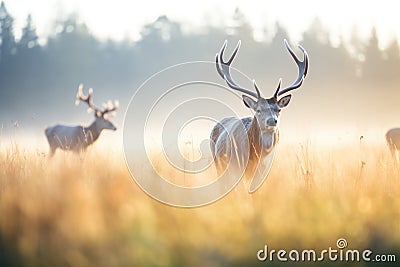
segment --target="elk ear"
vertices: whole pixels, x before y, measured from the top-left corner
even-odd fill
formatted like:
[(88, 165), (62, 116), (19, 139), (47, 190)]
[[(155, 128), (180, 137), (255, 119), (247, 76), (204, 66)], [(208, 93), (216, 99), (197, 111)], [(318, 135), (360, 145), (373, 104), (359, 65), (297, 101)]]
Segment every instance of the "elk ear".
[(283, 97), (280, 99), (279, 99), (278, 103), (277, 103), (280, 108), (282, 108), (286, 107), (289, 103), (291, 99), (291, 95), (286, 95), (288, 96)]
[(245, 95), (242, 95), (243, 101), (244, 103), (247, 107), (252, 109), (255, 110), (256, 106), (257, 102), (256, 104), (256, 101), (249, 97)]

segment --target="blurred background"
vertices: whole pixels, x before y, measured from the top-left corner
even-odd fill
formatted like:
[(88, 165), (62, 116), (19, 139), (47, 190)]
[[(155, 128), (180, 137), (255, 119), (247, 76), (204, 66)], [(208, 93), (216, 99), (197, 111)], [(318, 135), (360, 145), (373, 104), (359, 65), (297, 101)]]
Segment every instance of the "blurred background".
[[(266, 245), (271, 249), (335, 249), (338, 238), (346, 238), (350, 249), (370, 249), (376, 254), (397, 255), (397, 262), (373, 263), (374, 266), (397, 266), (400, 253), (400, 167), (392, 158), (384, 142), (384, 134), (390, 128), (400, 125), (399, 85), (400, 56), (399, 52), (400, 22), (396, 1), (312, 1), (259, 1), (253, 0), (203, 1), (43, 0), (0, 0), (0, 266), (252, 266), (265, 266), (270, 262), (259, 262), (255, 254)], [(213, 61), (225, 39), (229, 40), (226, 54), (230, 54), (239, 39), (243, 43), (233, 66), (256, 81), (266, 98), (271, 96), (281, 76), (284, 86), (291, 84), (298, 72), (282, 41), (287, 39), (300, 57), (299, 43), (307, 49), (310, 59), (309, 75), (301, 88), (295, 91), (289, 107), (282, 112), (280, 141), (272, 169), (262, 187), (253, 196), (236, 189), (218, 202), (196, 209), (180, 209), (161, 204), (144, 193), (134, 181), (126, 166), (121, 148), (123, 119), (131, 97), (148, 78), (166, 67), (189, 61)], [(58, 123), (73, 125), (91, 123), (94, 114), (87, 114), (85, 105), (74, 106), (77, 87), (81, 82), (86, 89), (94, 87), (94, 103), (99, 106), (108, 100), (119, 100), (120, 106), (113, 120), (118, 130), (105, 132), (98, 142), (83, 154), (57, 152), (54, 158), (48, 159), (44, 127)], [(210, 92), (210, 96), (233, 105), (240, 116), (250, 116), (250, 112), (236, 96), (225, 97), (198, 83), (189, 94), (184, 89), (168, 96), (161, 107), (174, 109), (179, 100)], [(201, 185), (202, 179), (189, 180), (185, 172), (170, 171), (160, 159), (153, 166), (179, 185)], [(368, 262), (298, 262), (295, 266), (368, 266)], [(208, 64), (211, 81), (222, 83), (213, 64)], [(194, 155), (194, 140), (189, 139), (183, 152)], [(251, 88), (251, 80), (237, 78), (243, 86)], [(200, 132), (181, 131), (191, 138)], [(154, 96), (157, 92), (143, 90), (144, 96)], [(274, 261), (279, 267), (289, 264)]]
[(118, 128), (122, 128), (123, 116), (130, 98), (140, 85), (154, 73), (174, 64), (196, 60), (211, 61), (225, 39), (229, 39), (228, 54), (232, 50), (238, 39), (242, 40), (242, 47), (234, 66), (252, 78), (256, 79), (266, 97), (271, 96), (279, 78), (283, 77), (283, 86), (288, 85), (296, 78), (297, 68), (283, 46), (283, 39), (287, 38), (298, 53), (297, 44), (304, 46), (309, 53), (311, 66), (308, 77), (302, 88), (294, 93), (293, 101), (283, 116), (281, 128), (286, 132), (283, 136), (287, 141), (313, 139), (333, 143), (362, 136), (383, 142), (384, 133), (392, 126), (400, 125), (398, 117), (400, 90), (398, 90), (400, 62), (399, 46), (400, 24), (393, 1), (366, 3), (362, 1), (337, 1), (333, 3), (324, 3), (308, 0), (294, 3), (290, 1), (225, 1), (202, 1), (195, 3), (180, 1), (165, 2), (152, 0), (140, 3), (133, 1), (48, 1), (13, 0), (0, 2), (0, 141), (7, 141), (9, 137), (20, 138), (35, 145), (45, 145), (43, 131), (45, 127), (56, 123), (77, 124), (89, 124), (93, 116), (86, 114), (86, 107), (77, 107), (73, 105), (78, 84), (83, 83), (86, 88), (94, 87), (94, 102), (99, 105), (109, 99), (119, 99), (120, 105), (115, 121)]

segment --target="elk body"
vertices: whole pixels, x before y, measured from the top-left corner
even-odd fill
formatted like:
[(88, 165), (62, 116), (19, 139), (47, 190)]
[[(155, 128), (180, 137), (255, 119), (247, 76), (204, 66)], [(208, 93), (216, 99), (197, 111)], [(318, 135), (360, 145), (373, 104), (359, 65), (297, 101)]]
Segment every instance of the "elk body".
[(385, 136), (388, 145), (393, 158), (396, 161), (398, 161), (398, 154), (400, 147), (400, 128), (393, 128), (388, 131)]
[[(281, 78), (273, 96), (269, 98), (263, 98), (254, 80), (253, 84), (255, 91), (248, 90), (235, 83), (230, 74), (230, 66), (240, 47), (240, 40), (228, 62), (223, 62), (223, 54), (226, 48), (227, 42), (226, 40), (220, 51), (216, 56), (216, 65), (218, 73), (226, 82), (231, 89), (244, 93), (242, 96), (244, 104), (254, 112), (254, 116), (240, 119), (233, 117), (225, 118), (215, 125), (211, 132), (210, 141), (211, 150), (213, 154), (216, 168), (219, 175), (226, 169), (232, 152), (237, 154), (234, 156), (241, 161), (246, 160), (247, 164), (244, 171), (245, 178), (252, 178), (256, 171), (262, 175), (267, 167), (265, 163), (266, 158), (273, 150), (279, 139), (279, 131), (278, 127), (280, 111), (288, 105), (291, 99), (291, 95), (280, 97), (290, 91), (300, 87), (307, 74), (308, 66), (308, 56), (304, 48), (299, 46), (305, 58), (301, 62), (289, 45), (285, 39), (284, 44), (298, 66), (298, 76), (295, 82), (291, 85), (281, 90)], [(247, 155), (248, 159), (244, 159), (243, 155)]]
[(95, 120), (90, 126), (73, 126), (57, 125), (49, 127), (44, 131), (50, 147), (50, 156), (53, 156), (57, 148), (64, 150), (70, 150), (76, 152), (80, 152), (86, 150), (87, 147), (95, 142), (99, 137), (103, 129), (107, 129), (115, 131), (116, 128), (111, 121), (107, 118), (107, 114), (116, 110), (118, 106), (118, 102), (115, 102), (114, 105), (109, 102), (107, 106), (102, 110), (94, 106), (92, 100), (93, 90), (89, 88), (89, 92), (86, 97), (83, 93), (83, 87), (81, 84), (78, 88), (76, 103), (77, 105), (81, 101), (87, 103), (89, 107), (89, 110), (94, 112)]

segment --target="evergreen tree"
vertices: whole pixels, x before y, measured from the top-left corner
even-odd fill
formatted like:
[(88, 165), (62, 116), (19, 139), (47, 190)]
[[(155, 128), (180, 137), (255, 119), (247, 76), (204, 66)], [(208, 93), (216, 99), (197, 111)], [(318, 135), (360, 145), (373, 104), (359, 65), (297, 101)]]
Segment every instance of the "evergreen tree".
[(398, 74), (400, 67), (400, 53), (399, 46), (397, 42), (397, 40), (393, 39), (390, 43), (387, 48), (383, 51), (383, 56), (385, 63), (385, 82), (389, 83), (390, 84), (397, 84)]
[(375, 27), (374, 29), (373, 27), (369, 41), (365, 50), (365, 61), (363, 64), (363, 74), (368, 83), (380, 83), (385, 80), (386, 74), (386, 70), (384, 57), (382, 52), (379, 48), (379, 41)]
[(4, 60), (6, 58), (10, 55), (16, 54), (15, 39), (13, 32), (13, 24), (14, 20), (10, 14), (8, 12), (5, 6), (4, 2), (1, 2), (0, 9), (0, 60)]
[(236, 8), (233, 15), (232, 19), (228, 26), (225, 32), (229, 35), (240, 36), (241, 39), (246, 40), (253, 40), (253, 29), (251, 25), (249, 23), (246, 17), (239, 8)]
[(19, 46), (23, 49), (27, 49), (26, 48), (30, 49), (38, 45), (38, 36), (37, 36), (35, 27), (33, 26), (32, 19), (31, 15), (29, 14), (26, 21), (26, 25), (22, 30), (22, 34), (21, 38), (19, 42)]

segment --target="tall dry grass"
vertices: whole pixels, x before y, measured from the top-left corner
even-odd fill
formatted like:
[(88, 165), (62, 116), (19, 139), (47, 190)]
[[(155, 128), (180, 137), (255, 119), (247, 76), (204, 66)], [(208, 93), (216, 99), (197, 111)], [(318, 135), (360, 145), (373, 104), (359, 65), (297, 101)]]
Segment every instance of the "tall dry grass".
[[(159, 203), (142, 192), (130, 176), (124, 162), (122, 153), (115, 151), (111, 153), (94, 149), (81, 156), (60, 152), (51, 160), (43, 153), (16, 146), (5, 148), (0, 152), (0, 266), (242, 266), (267, 265), (257, 261), (256, 252), (266, 244), (272, 249), (325, 249), (335, 247), (337, 238), (346, 238), (350, 248), (360, 249), (368, 248), (376, 252), (397, 254), (400, 258), (400, 172), (398, 166), (392, 162), (386, 147), (357, 143), (352, 146), (323, 148), (311, 144), (279, 146), (270, 175), (259, 191), (250, 196), (239, 190), (235, 190), (218, 202), (201, 208), (193, 209), (174, 208)], [(317, 263), (325, 267), (329, 262)], [(363, 262), (354, 266), (364, 266)]]

